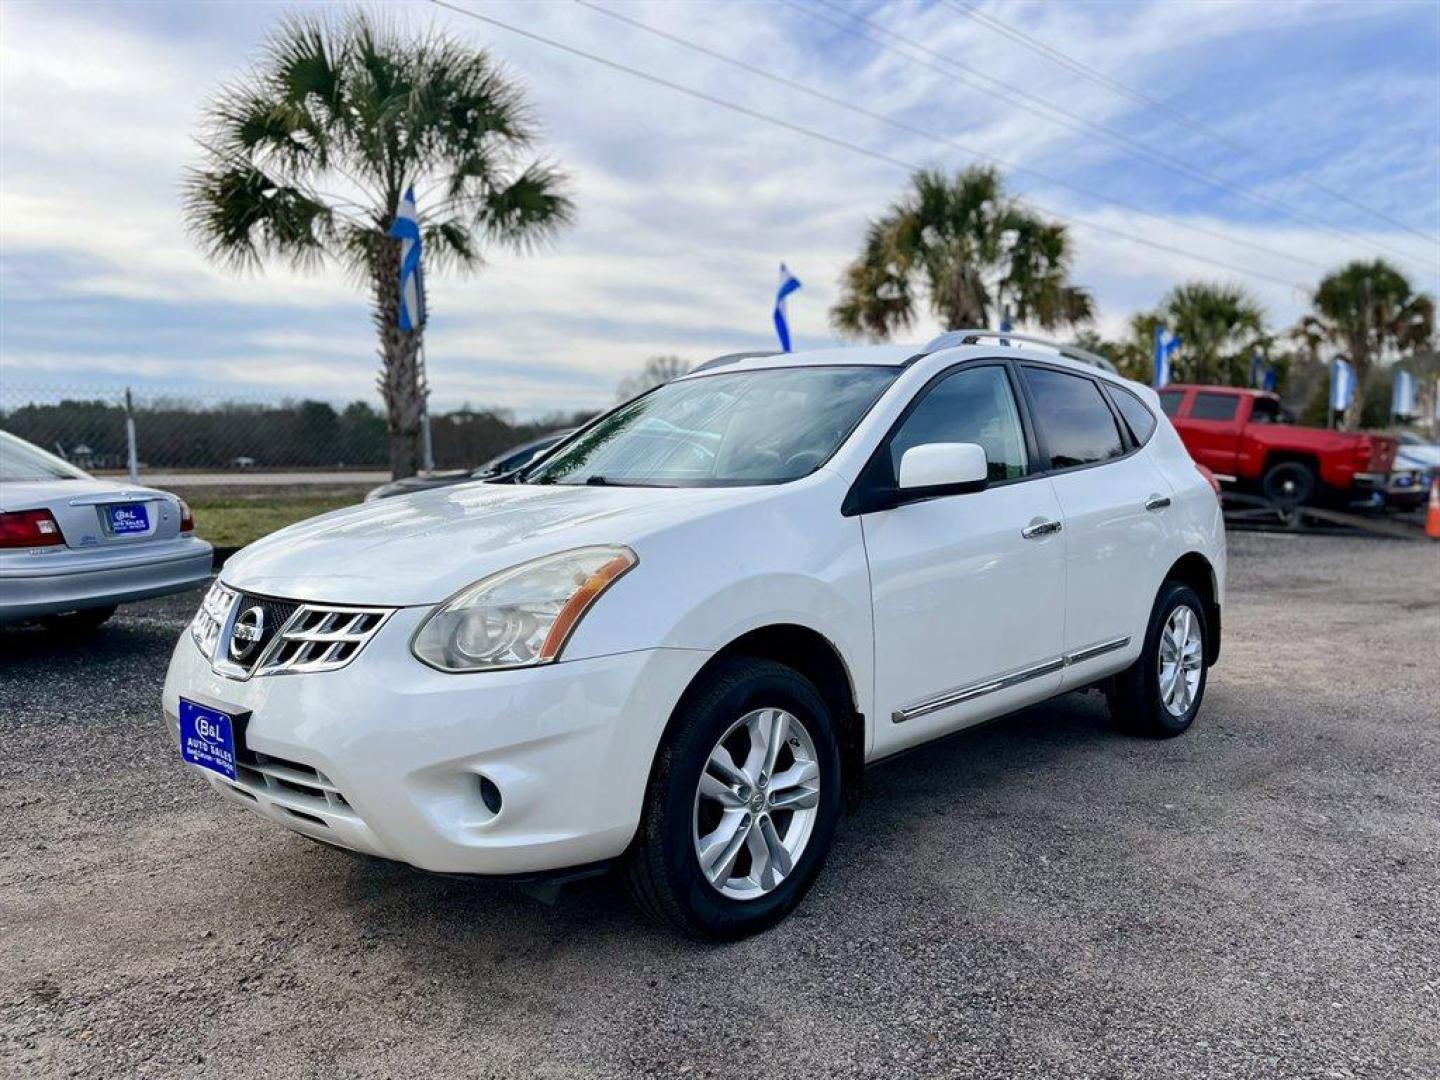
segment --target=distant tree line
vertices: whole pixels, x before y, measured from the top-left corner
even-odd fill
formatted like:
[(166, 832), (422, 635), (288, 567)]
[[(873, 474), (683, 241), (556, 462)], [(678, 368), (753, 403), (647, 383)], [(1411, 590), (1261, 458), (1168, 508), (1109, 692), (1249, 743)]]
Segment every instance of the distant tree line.
[[(138, 453), (145, 467), (170, 469), (381, 468), (391, 464), (386, 416), (368, 403), (356, 400), (338, 410), (329, 403), (310, 399), (271, 404), (225, 403), (210, 405), (179, 399), (156, 399), (135, 409)], [(64, 399), (56, 403), (30, 403), (0, 414), (1, 428), (87, 468), (123, 468), (127, 455), (124, 406), (113, 400)], [(504, 410), (473, 409), (468, 406), (432, 417), (432, 439), (437, 469), (475, 466), (511, 447), (558, 428), (577, 426), (588, 414), (559, 414), (521, 422)]]

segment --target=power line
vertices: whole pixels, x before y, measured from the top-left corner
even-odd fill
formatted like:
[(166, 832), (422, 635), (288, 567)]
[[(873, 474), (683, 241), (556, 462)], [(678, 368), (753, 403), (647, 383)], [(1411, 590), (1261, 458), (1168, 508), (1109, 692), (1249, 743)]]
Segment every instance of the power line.
[[(927, 139), (996, 165), (1012, 173), (1028, 175), (1041, 181), (1063, 187), (1087, 197), (1147, 216), (1153, 216), (1140, 207), (1035, 169), (1017, 164), (960, 143), (944, 135), (924, 129), (774, 73), (758, 66), (640, 21), (589, 0), (573, 0), (580, 6), (655, 36), (824, 102), (913, 135)], [(1329, 270), (1328, 266), (1313, 259), (1263, 245), (1220, 230), (1187, 222), (1173, 222), (1181, 227), (1209, 237), (1242, 246), (1264, 254), (1289, 260), (1322, 271)]]
[[(463, 7), (448, 0), (429, 0), (432, 4), (536, 42), (714, 105), (836, 147), (913, 172), (923, 168), (917, 164), (784, 119), (664, 78)], [(1303, 291), (1307, 287), (1295, 282), (1140, 236), (1106, 225), (1071, 216), (1032, 201), (1028, 200), (1033, 208), (1065, 223), (1114, 236), (1148, 248), (1200, 262), (1240, 275)]]
[[(1278, 201), (1240, 187), (1223, 178), (1149, 146), (1143, 142), (1013, 85), (973, 69), (936, 50), (887, 28), (872, 18), (839, 7), (830, 0), (814, 1), (846, 18), (865, 25), (917, 52), (933, 58), (951, 70), (939, 72), (953, 79), (952, 71), (981, 92), (1073, 131), (1094, 136), (1133, 156), (1149, 161), (1349, 242), (1361, 244), (1413, 263), (1420, 263), (1413, 255), (1335, 227), (1321, 220), (1291, 209)], [(801, 13), (905, 58), (912, 63), (940, 71), (934, 64), (896, 47), (856, 26), (802, 5), (795, 0), (780, 0)]]
[[(1235, 139), (1155, 98), (1115, 80), (1104, 73), (1033, 36), (960, 0), (943, 0), (948, 6), (975, 21), (1090, 80), (1146, 108), (1159, 113), (1184, 126), (1241, 153), (1274, 161), (1263, 150)], [(1373, 206), (1302, 174), (1295, 177), (1307, 185), (1331, 197), (1336, 198), (1391, 224), (1431, 244), (1438, 244), (1440, 240)]]

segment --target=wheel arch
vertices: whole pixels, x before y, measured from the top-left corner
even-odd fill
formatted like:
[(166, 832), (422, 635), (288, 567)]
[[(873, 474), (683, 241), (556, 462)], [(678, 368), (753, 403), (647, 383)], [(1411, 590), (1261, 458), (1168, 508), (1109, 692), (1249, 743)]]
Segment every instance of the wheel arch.
[(851, 668), (838, 647), (831, 639), (811, 627), (795, 623), (772, 623), (746, 631), (717, 650), (695, 675), (678, 703), (670, 724), (678, 717), (691, 687), (699, 684), (717, 664), (728, 658), (740, 656), (777, 662), (796, 670), (812, 682), (830, 707), (838, 725), (837, 737), (840, 745), (844, 806), (852, 809), (861, 799), (863, 770), (867, 741), (866, 719), (860, 708), (856, 684)]
[(1191, 550), (1172, 563), (1161, 582), (1178, 581), (1192, 587), (1201, 598), (1205, 606), (1207, 634), (1207, 653), (1210, 665), (1214, 664), (1219, 657), (1221, 644), (1221, 615), (1218, 584), (1215, 568), (1209, 559), (1201, 552)]

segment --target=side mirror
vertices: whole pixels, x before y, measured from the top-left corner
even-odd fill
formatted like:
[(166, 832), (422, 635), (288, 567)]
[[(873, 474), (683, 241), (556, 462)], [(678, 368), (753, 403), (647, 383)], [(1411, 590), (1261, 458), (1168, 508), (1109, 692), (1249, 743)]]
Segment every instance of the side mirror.
[(988, 482), (988, 461), (983, 447), (973, 443), (934, 443), (915, 446), (905, 452), (900, 463), (898, 479), (899, 494), (903, 500), (910, 496), (921, 497), (977, 491), (985, 488)]

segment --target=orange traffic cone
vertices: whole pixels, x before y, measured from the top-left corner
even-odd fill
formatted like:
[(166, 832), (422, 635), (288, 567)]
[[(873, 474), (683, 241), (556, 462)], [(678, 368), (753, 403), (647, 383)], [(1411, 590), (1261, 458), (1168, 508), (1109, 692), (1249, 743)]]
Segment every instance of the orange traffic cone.
[(1432, 479), (1425, 528), (1426, 535), (1433, 539), (1440, 540), (1440, 470), (1432, 475)]

